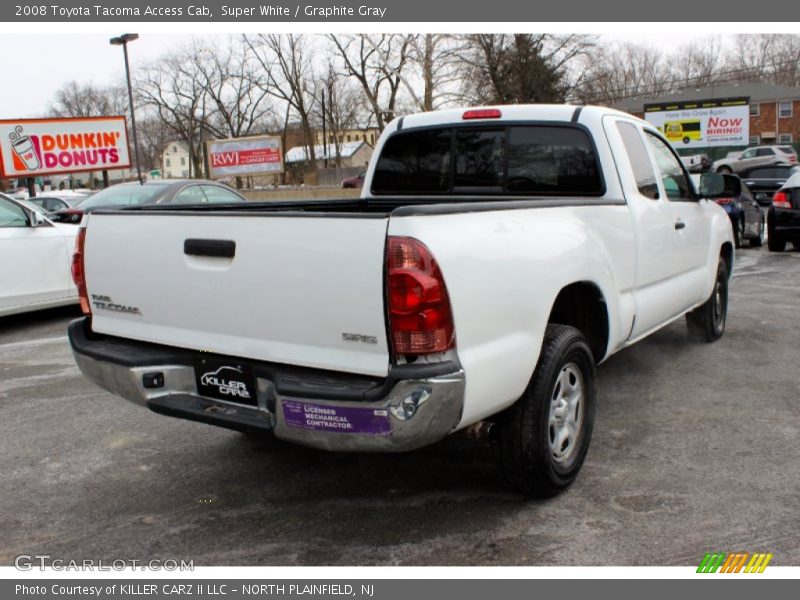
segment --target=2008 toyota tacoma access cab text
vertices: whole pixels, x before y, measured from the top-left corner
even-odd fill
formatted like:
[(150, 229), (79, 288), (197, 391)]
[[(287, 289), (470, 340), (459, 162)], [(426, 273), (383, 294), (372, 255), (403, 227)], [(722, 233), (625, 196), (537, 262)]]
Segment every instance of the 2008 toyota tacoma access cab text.
[(334, 451), (407, 451), (432, 443), (458, 430), (486, 423), (509, 483), (529, 495), (551, 496), (574, 481), (587, 453), (595, 412), (595, 364), (685, 314), (690, 335), (712, 342), (723, 335), (734, 249), (729, 217), (712, 199), (725, 193), (721, 175), (704, 174), (698, 194), (677, 154), (654, 127), (629, 115), (606, 108), (559, 105), (520, 105), (432, 112), (395, 119), (382, 134), (366, 176), (361, 198), (348, 200), (153, 207), (95, 211), (83, 220), (72, 265), (85, 317), (71, 324), (69, 334), (77, 364), (87, 377), (107, 390), (159, 413), (247, 431), (270, 430), (280, 439)]

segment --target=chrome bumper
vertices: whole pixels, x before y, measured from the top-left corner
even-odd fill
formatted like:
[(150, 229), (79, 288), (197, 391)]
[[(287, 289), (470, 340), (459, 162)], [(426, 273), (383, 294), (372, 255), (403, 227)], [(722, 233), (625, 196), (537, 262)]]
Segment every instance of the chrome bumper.
[[(258, 406), (251, 406), (209, 398), (198, 394), (193, 367), (182, 364), (151, 364), (135, 367), (119, 364), (80, 352), (73, 342), (73, 352), (77, 365), (85, 376), (103, 389), (159, 413), (240, 430), (273, 430), (276, 437), (307, 446), (334, 451), (392, 452), (411, 450), (436, 442), (452, 432), (460, 421), (466, 381), (462, 370), (435, 377), (399, 380), (385, 396), (375, 401), (340, 401), (281, 395), (269, 379), (256, 377)], [(356, 415), (359, 422), (374, 415), (373, 422), (360, 426), (361, 430), (354, 433), (342, 429), (347, 425), (348, 415)], [(163, 373), (163, 385), (155, 389), (144, 387), (143, 376), (154, 372)], [(338, 422), (336, 415), (344, 415)], [(315, 414), (323, 415), (316, 420)]]

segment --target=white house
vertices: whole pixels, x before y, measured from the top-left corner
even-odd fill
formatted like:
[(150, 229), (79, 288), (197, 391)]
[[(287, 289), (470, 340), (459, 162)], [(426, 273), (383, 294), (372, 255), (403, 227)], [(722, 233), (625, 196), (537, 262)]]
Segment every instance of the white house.
[[(339, 146), (342, 167), (359, 167), (367, 165), (371, 157), (373, 150), (371, 146), (363, 141), (345, 142)], [(320, 145), (314, 145), (314, 152), (317, 164), (320, 169), (324, 166), (324, 161), (327, 157), (329, 167), (334, 167), (336, 156), (336, 148), (334, 144), (328, 144), (327, 147)], [(284, 161), (288, 164), (308, 161), (307, 146), (297, 146), (287, 150)]]
[(161, 169), (162, 177), (166, 179), (173, 178), (187, 178), (190, 174), (190, 159), (188, 146), (185, 142), (179, 141), (173, 141), (166, 146), (162, 154), (161, 163)]

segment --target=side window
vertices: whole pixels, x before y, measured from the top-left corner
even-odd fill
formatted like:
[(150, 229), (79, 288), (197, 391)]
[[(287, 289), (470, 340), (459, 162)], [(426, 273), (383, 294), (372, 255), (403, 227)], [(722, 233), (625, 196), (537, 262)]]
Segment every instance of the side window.
[(659, 193), (655, 173), (646, 148), (637, 129), (633, 124), (625, 122), (617, 122), (617, 127), (623, 141), (639, 192), (644, 196), (651, 199), (659, 199)]
[(668, 199), (686, 201), (695, 199), (692, 192), (684, 170), (679, 160), (665, 142), (646, 131), (646, 138), (654, 154), (661, 179)]
[(174, 204), (195, 204), (207, 202), (206, 197), (200, 185), (192, 185), (181, 190), (174, 198), (172, 202)]
[(0, 228), (5, 227), (27, 227), (29, 223), (25, 211), (17, 205), (0, 197)]
[(774, 151), (772, 149), (768, 148), (761, 148), (756, 151), (756, 156), (762, 157), (763, 156), (770, 156), (774, 155)]
[(403, 132), (396, 134), (389, 138), (381, 151), (372, 181), (372, 191), (378, 193), (400, 193), (404, 194), (425, 193), (444, 193), (450, 188), (451, 144), (451, 131), (447, 129), (439, 130)]
[(204, 185), (199, 187), (201, 187), (207, 199), (206, 201), (212, 203), (237, 203), (242, 202), (242, 198), (232, 191), (220, 186)]
[(755, 155), (755, 149), (748, 149), (741, 154), (740, 158), (743, 159), (753, 158)]

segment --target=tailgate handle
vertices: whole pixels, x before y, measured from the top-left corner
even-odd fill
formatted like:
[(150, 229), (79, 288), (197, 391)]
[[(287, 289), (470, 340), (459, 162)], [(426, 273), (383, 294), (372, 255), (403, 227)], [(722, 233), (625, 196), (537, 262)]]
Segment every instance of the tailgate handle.
[(232, 258), (235, 256), (236, 242), (229, 240), (199, 239), (186, 239), (184, 242), (184, 253), (188, 255), (213, 257)]

